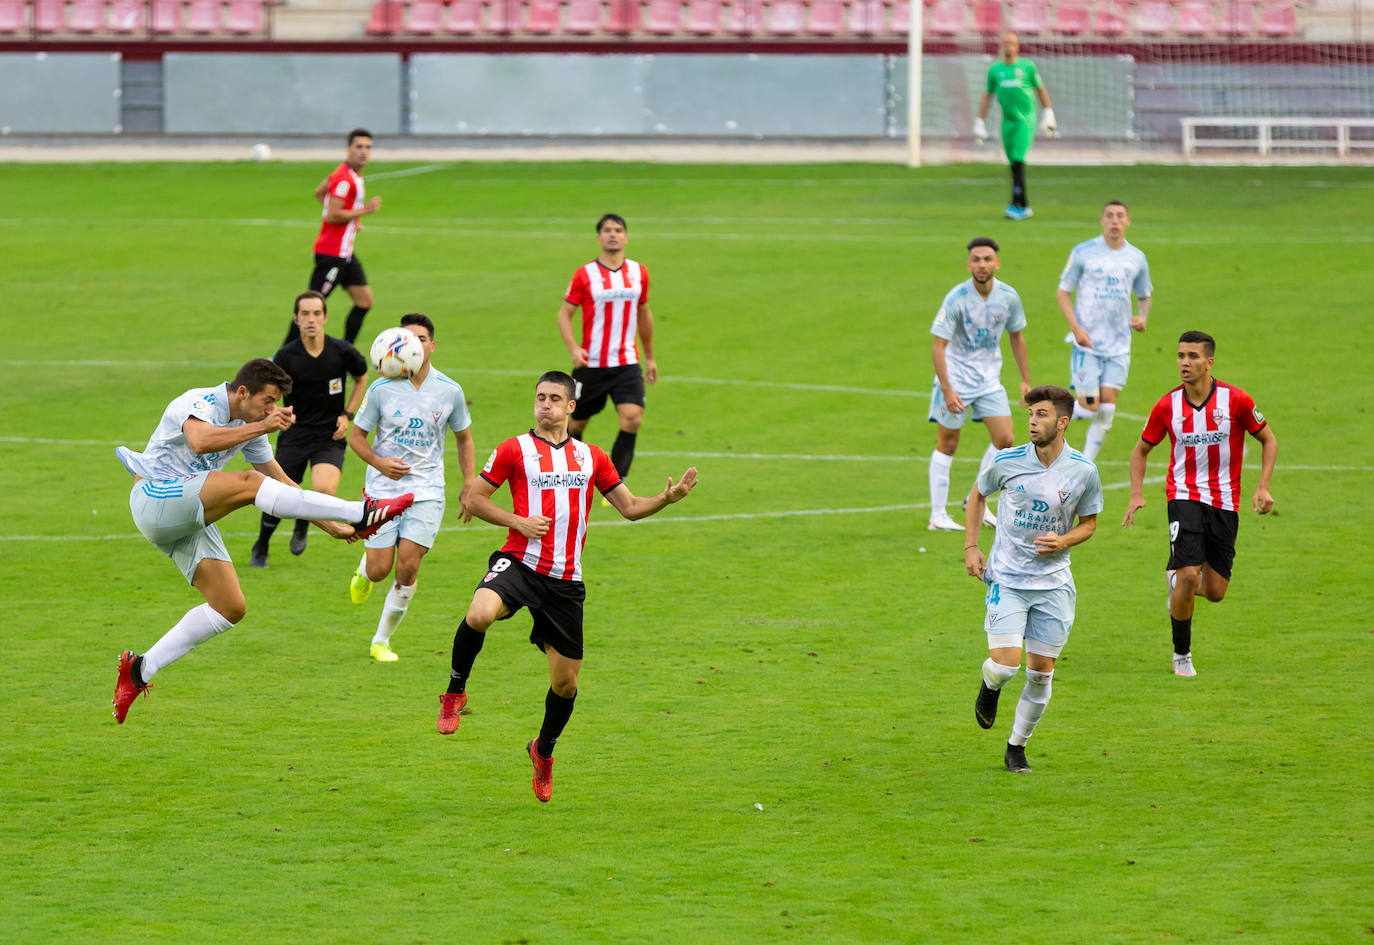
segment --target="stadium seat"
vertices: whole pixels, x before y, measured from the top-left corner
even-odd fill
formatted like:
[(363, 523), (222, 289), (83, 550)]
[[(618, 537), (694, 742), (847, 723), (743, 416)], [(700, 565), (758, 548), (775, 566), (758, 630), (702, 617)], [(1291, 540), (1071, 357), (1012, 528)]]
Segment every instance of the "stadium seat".
[(562, 11), (560, 0), (531, 0), (526, 10), (523, 28), (524, 33), (538, 35), (547, 35), (559, 31)]
[(1172, 10), (1167, 0), (1146, 0), (1139, 8), (1136, 19), (1136, 28), (1140, 33), (1151, 36), (1162, 35), (1168, 32), (1172, 23)]
[(265, 23), (263, 0), (233, 0), (228, 7), (225, 19), (225, 31), (237, 35), (251, 35), (263, 32)]
[(807, 31), (810, 35), (823, 36), (835, 36), (841, 34), (844, 30), (844, 6), (842, 0), (815, 0), (811, 4)]
[(1088, 30), (1089, 24), (1089, 12), (1086, 7), (1071, 5), (1056, 5), (1052, 31), (1064, 35), (1080, 35)]
[(568, 7), (567, 20), (564, 27), (566, 32), (578, 35), (586, 35), (595, 33), (600, 29), (603, 14), (602, 0), (572, 0)]
[(641, 26), (640, 5), (639, 0), (611, 0), (608, 17), (605, 28), (607, 32), (625, 35), (638, 32)]
[(1048, 4), (1043, 0), (1021, 0), (1012, 7), (1010, 23), (1010, 28), (1013, 32), (1028, 34), (1037, 34), (1045, 31), (1049, 21)]
[(1211, 8), (1209, 4), (1200, 0), (1186, 0), (1178, 7), (1178, 20), (1175, 28), (1180, 35), (1189, 36), (1205, 36), (1211, 34), (1214, 29), (1214, 22)]
[(1002, 28), (1002, 14), (1000, 0), (976, 0), (973, 8), (974, 30), (982, 34), (991, 34), (1000, 32)]
[(434, 35), (438, 33), (442, 24), (443, 5), (437, 0), (416, 0), (409, 5), (405, 27), (405, 32), (415, 35)]
[[(449, 8), (449, 19), (445, 28), (447, 33), (455, 35), (471, 35), (481, 31), (481, 23), (482, 5), (480, 0), (456, 0)], [(597, 2), (599, 12), (599, 0)]]
[(1094, 32), (1099, 35), (1113, 37), (1123, 35), (1129, 28), (1129, 9), (1124, 2), (1113, 2), (1097, 11), (1094, 20)]
[(767, 34), (775, 36), (792, 36), (801, 32), (805, 24), (805, 8), (800, 0), (773, 0), (767, 6)]
[(107, 28), (110, 32), (118, 34), (133, 34), (142, 32), (146, 26), (146, 4), (141, 0), (117, 0), (111, 5), (108, 14)]
[(0, 0), (0, 34), (11, 34), (24, 31), (27, 27), (27, 10), (28, 4), (22, 0)]
[(889, 32), (897, 36), (910, 36), (911, 16), (910, 3), (906, 0), (899, 0), (891, 9), (889, 25)]
[(1259, 31), (1263, 36), (1273, 38), (1288, 37), (1294, 35), (1297, 31), (1296, 9), (1291, 3), (1281, 1), (1268, 3), (1263, 9), (1260, 18)]
[(404, 4), (398, 0), (378, 0), (371, 9), (369, 20), (364, 31), (369, 35), (389, 35), (402, 30), (404, 14)]
[(886, 9), (883, 0), (855, 0), (849, 5), (848, 22), (848, 31), (853, 34), (866, 36), (882, 33), (884, 29)]
[(64, 0), (36, 0), (33, 13), (35, 30), (39, 32), (58, 32), (62, 30), (64, 25)]
[(75, 33), (86, 34), (98, 32), (103, 30), (105, 26), (105, 7), (104, 0), (76, 0), (68, 10), (67, 19), (68, 30)]
[(721, 30), (723, 22), (724, 10), (719, 0), (690, 0), (687, 6), (686, 23), (685, 29), (688, 34), (702, 36), (718, 34)]
[(644, 20), (643, 31), (655, 35), (675, 35), (681, 31), (682, 6), (680, 0), (650, 0)]
[(966, 28), (968, 6), (961, 0), (940, 0), (930, 10), (926, 23), (926, 32), (939, 36), (949, 36), (958, 34)]
[(220, 27), (221, 7), (219, 0), (192, 0), (188, 10), (185, 26), (186, 31), (197, 34), (210, 34), (218, 31)]
[(737, 0), (731, 5), (727, 23), (727, 32), (736, 35), (751, 35), (760, 31), (762, 27), (762, 6), (760, 0)]
[(521, 5), (518, 0), (490, 0), (486, 4), (486, 23), (488, 32), (505, 34), (516, 32), (520, 26)]
[(1222, 35), (1239, 37), (1251, 35), (1254, 31), (1254, 5), (1248, 0), (1229, 0), (1222, 9), (1217, 22), (1217, 31)]

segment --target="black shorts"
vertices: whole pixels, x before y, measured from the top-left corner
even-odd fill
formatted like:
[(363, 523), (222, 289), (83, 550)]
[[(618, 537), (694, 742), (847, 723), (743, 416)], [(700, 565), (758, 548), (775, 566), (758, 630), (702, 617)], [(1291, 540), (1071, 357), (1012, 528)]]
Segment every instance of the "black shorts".
[(342, 469), (346, 452), (345, 439), (332, 439), (332, 433), (309, 431), (295, 432), (300, 428), (293, 428), (280, 434), (277, 441), (275, 458), (285, 473), (296, 482), (302, 482), (307, 466), (323, 463)]
[(577, 420), (586, 420), (603, 410), (608, 395), (614, 404), (629, 403), (643, 407), (646, 401), (644, 376), (641, 365), (634, 364), (603, 368), (578, 368), (571, 373), (578, 386), (575, 393), (576, 406), (571, 417)]
[(359, 257), (355, 255), (346, 259), (339, 257), (320, 254), (314, 254), (315, 266), (310, 279), (309, 288), (328, 296), (337, 284), (346, 288), (356, 285), (368, 285), (367, 279)]
[(1235, 541), (1238, 530), (1238, 512), (1219, 509), (1205, 503), (1189, 500), (1172, 500), (1167, 503), (1171, 554), (1167, 566), (1169, 570), (1206, 564), (1221, 577), (1229, 581), (1235, 554)]
[(489, 559), (489, 569), (477, 587), (495, 591), (513, 612), (506, 619), (524, 606), (534, 619), (529, 641), (543, 650), (547, 644), (567, 659), (583, 659), (583, 608), (585, 597), (585, 585), (581, 582), (548, 577), (530, 569), (509, 553), (496, 550)]

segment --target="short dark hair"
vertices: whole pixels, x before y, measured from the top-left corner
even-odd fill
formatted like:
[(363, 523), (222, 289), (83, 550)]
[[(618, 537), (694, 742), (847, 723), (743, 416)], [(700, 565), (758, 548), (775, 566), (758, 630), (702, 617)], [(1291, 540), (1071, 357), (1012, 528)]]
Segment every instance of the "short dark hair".
[(1053, 385), (1042, 385), (1029, 390), (1023, 399), (1028, 407), (1038, 403), (1050, 401), (1054, 407), (1058, 417), (1071, 417), (1074, 411), (1075, 397), (1073, 393), (1066, 389)]
[(292, 379), (283, 368), (271, 360), (264, 358), (256, 358), (245, 363), (239, 370), (231, 383), (231, 389), (236, 390), (240, 387), (246, 387), (251, 396), (261, 392), (269, 385), (277, 386), (282, 396), (288, 395), (292, 389)]
[(293, 315), (299, 313), (299, 306), (301, 301), (307, 299), (317, 299), (321, 302), (323, 311), (327, 316), (327, 304), (325, 296), (320, 292), (313, 290), (307, 290), (296, 297), (293, 303)]
[(990, 247), (995, 253), (1000, 252), (1000, 248), (997, 242), (991, 237), (980, 236), (973, 239), (967, 244), (966, 249), (971, 252), (974, 249), (980, 247)]
[(372, 132), (364, 128), (359, 127), (354, 129), (348, 134), (347, 144), (351, 145), (356, 138), (361, 137), (373, 138)]
[(409, 313), (402, 316), (399, 323), (400, 327), (406, 327), (412, 325), (419, 325), (427, 330), (431, 342), (436, 338), (433, 322), (426, 315), (419, 313)]
[(540, 376), (536, 384), (536, 391), (539, 384), (548, 383), (556, 383), (566, 388), (568, 400), (575, 400), (576, 386), (573, 378), (565, 372), (556, 370), (546, 372)]
[(599, 234), (604, 224), (609, 221), (615, 222), (628, 231), (628, 225), (623, 217), (614, 213), (606, 213), (596, 222), (595, 232)]
[(1209, 357), (1214, 357), (1216, 345), (1214, 338), (1205, 332), (1190, 330), (1183, 333), (1179, 339), (1179, 343), (1202, 344), (1205, 355)]
[(1124, 201), (1114, 199), (1106, 202), (1103, 206), (1103, 210), (1105, 211), (1107, 207), (1114, 206), (1120, 206), (1129, 213), (1129, 208)]

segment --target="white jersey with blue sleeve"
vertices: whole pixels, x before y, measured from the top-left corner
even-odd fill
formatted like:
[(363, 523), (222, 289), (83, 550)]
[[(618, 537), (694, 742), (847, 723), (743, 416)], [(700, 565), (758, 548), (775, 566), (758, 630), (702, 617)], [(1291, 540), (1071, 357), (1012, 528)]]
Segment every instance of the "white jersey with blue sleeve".
[(1148, 298), (1153, 292), (1145, 253), (1125, 241), (1120, 249), (1113, 250), (1102, 235), (1073, 247), (1059, 281), (1059, 290), (1076, 293), (1074, 307), (1075, 317), (1088, 334), (1096, 354), (1106, 357), (1129, 354), (1131, 347), (1132, 292), (1138, 298)]
[(369, 465), (366, 474), (366, 492), (374, 498), (392, 498), (413, 491), (416, 502), (445, 498), (444, 443), (446, 430), (457, 432), (467, 429), (471, 423), (464, 393), (458, 384), (431, 365), (427, 375), (418, 388), (408, 379), (378, 379), (368, 389), (354, 422), (359, 428), (374, 433), (372, 449), (381, 456), (398, 458), (410, 466), (410, 471), (399, 480), (392, 480)]
[(1077, 450), (1065, 444), (1059, 456), (1047, 467), (1042, 464), (1032, 443), (999, 450), (990, 466), (976, 479), (979, 492), (986, 496), (1000, 492), (995, 539), (988, 559), (985, 580), (1017, 589), (1052, 589), (1071, 582), (1069, 550), (1045, 556), (1036, 553), (1035, 539), (1050, 532), (1062, 535), (1073, 527), (1078, 516), (1099, 514), (1103, 507), (1103, 495), (1097, 468)]
[(979, 293), (971, 277), (948, 292), (931, 326), (931, 334), (949, 341), (945, 353), (949, 382), (961, 399), (968, 400), (1001, 388), (1002, 357), (1000, 343), (1003, 332), (1024, 331), (1026, 320), (1019, 294), (1010, 286), (994, 279), (986, 299)]
[(168, 405), (141, 455), (121, 448), (117, 453), (130, 471), (146, 479), (162, 481), (187, 477), (203, 473), (223, 470), (240, 451), (250, 463), (264, 463), (272, 460), (273, 452), (267, 435), (262, 435), (221, 451), (199, 454), (190, 447), (182, 428), (188, 419), (195, 418), (221, 428), (231, 428), (245, 425), (246, 420), (230, 419), (229, 384), (225, 383), (213, 387), (193, 389), (182, 394)]

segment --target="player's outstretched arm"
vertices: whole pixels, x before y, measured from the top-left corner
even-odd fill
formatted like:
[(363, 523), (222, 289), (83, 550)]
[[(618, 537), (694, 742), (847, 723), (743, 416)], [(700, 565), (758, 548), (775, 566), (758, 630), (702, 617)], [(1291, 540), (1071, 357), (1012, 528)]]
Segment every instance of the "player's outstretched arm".
[(526, 517), (517, 516), (492, 502), (491, 498), (497, 487), (485, 478), (479, 476), (475, 480), (467, 499), (467, 509), (474, 516), (493, 525), (513, 529), (528, 538), (541, 538), (547, 533), (552, 520), (542, 515), (533, 515)]
[[(275, 458), (263, 463), (252, 463), (253, 467), (262, 474), (293, 488), (300, 488), (299, 484), (292, 480), (283, 470)], [(356, 531), (351, 525), (333, 521), (316, 520), (312, 522), (332, 537), (343, 540), (351, 538)]]
[(633, 521), (647, 517), (684, 498), (697, 485), (697, 471), (695, 467), (690, 467), (684, 473), (676, 485), (670, 476), (664, 491), (653, 497), (645, 497), (635, 496), (623, 482), (618, 485), (605, 496), (607, 500), (625, 519)]
[(1123, 528), (1132, 526), (1135, 513), (1147, 504), (1143, 494), (1143, 487), (1148, 455), (1153, 445), (1142, 439), (1137, 441), (1129, 462), (1130, 496), (1122, 524)]
[(262, 420), (237, 426), (221, 427), (195, 417), (190, 417), (182, 424), (182, 432), (190, 448), (198, 454), (219, 452), (269, 433), (284, 430), (295, 423), (293, 408), (276, 406)]
[(982, 581), (985, 570), (986, 562), (978, 543), (979, 533), (986, 507), (986, 497), (982, 495), (975, 483), (970, 492), (966, 506), (965, 539), (965, 561), (966, 573)]

